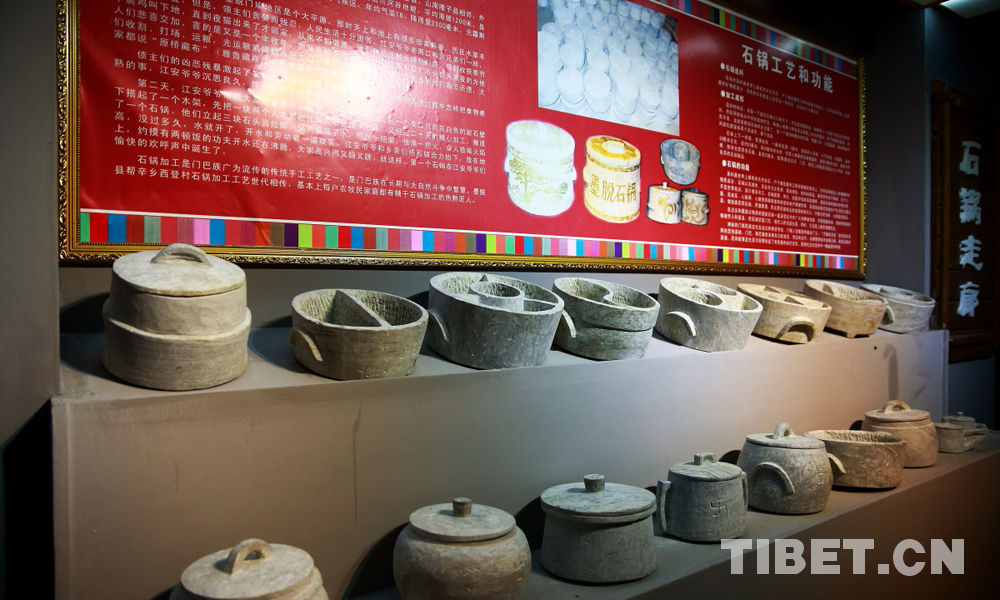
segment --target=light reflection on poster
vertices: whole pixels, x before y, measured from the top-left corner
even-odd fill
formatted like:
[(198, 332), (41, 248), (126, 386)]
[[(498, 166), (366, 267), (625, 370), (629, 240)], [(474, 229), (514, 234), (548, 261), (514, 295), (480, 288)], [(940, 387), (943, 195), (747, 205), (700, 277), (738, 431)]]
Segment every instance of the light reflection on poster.
[(77, 13), (80, 57), (78, 224), (69, 253), (186, 241), (254, 255), (254, 249), (312, 251), (317, 256), (380, 256), (456, 260), (525, 261), (545, 264), (655, 268), (669, 261), (859, 272), (861, 264), (857, 65), (704, 3), (594, 0), (443, 1), (421, 0), (80, 0)]

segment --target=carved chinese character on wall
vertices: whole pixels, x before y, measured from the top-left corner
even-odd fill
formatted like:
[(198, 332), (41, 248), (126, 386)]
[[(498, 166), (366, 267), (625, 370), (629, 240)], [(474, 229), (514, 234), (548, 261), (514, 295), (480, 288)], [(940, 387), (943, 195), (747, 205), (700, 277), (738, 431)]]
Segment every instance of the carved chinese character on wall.
[(998, 346), (998, 317), (996, 312), (998, 251), (997, 240), (998, 214), (996, 208), (997, 176), (997, 131), (996, 122), (986, 105), (942, 82), (934, 81), (932, 112), (932, 293), (938, 301), (937, 325), (950, 331), (950, 358), (952, 362), (990, 356)]

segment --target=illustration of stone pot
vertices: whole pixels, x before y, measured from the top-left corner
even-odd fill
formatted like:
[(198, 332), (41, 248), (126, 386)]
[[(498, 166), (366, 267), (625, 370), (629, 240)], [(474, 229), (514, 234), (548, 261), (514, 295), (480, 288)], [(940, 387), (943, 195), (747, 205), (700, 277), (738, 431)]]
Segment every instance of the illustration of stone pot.
[(564, 305), (560, 297), (537, 285), (511, 277), (471, 272), (451, 272), (435, 276), (430, 280), (428, 342), (434, 351), (452, 361), (475, 368), (485, 369), (539, 365), (544, 362), (551, 347)]
[(808, 514), (822, 511), (825, 507), (832, 487), (833, 477), (833, 464), (840, 473), (844, 471), (838, 460), (827, 452), (823, 440), (795, 435), (787, 423), (780, 423), (772, 434), (748, 434), (737, 463), (747, 474), (749, 483), (749, 505), (760, 510), (783, 514)]
[(507, 189), (509, 197), (516, 206), (531, 214), (543, 216), (555, 216), (569, 209), (574, 199), (573, 183), (577, 176), (574, 164), (575, 141), (568, 132), (547, 122), (531, 120), (511, 122), (506, 129), (507, 146), (504, 167), (507, 177)]
[(665, 175), (674, 183), (682, 186), (691, 184), (696, 180), (700, 167), (700, 152), (697, 147), (684, 140), (675, 138), (662, 141), (660, 145), (660, 159)]
[(318, 374), (338, 380), (401, 377), (412, 373), (426, 330), (429, 315), (424, 309), (410, 300), (390, 294), (374, 291), (346, 289), (323, 289), (298, 294), (292, 301), (292, 327), (288, 334), (297, 360), (305, 367)]
[(408, 524), (398, 536), (393, 553), (393, 574), (401, 600), (431, 600), (446, 599), (495, 600), (519, 598), (519, 591), (527, 578), (531, 567), (530, 549), (524, 533), (516, 526), (514, 517), (501, 509), (472, 503), (470, 498), (454, 498), (450, 504), (439, 504), (423, 507), (411, 513)]
[(670, 468), (667, 480), (658, 480), (657, 491), (658, 521), (663, 532), (685, 540), (708, 542), (741, 537), (745, 529), (745, 520), (749, 498), (746, 474), (738, 466), (716, 461), (713, 453), (697, 453), (692, 462), (675, 464)]
[(737, 289), (760, 302), (762, 306), (762, 313), (754, 328), (753, 333), (765, 337), (791, 343), (806, 343), (814, 341), (816, 337), (824, 328), (832, 310), (829, 305), (801, 293), (773, 286), (755, 284), (741, 283)]
[(671, 187), (666, 183), (649, 186), (647, 204), (647, 218), (661, 223), (670, 224), (680, 223), (682, 208), (680, 196), (682, 191)]
[(584, 278), (563, 277), (555, 280), (553, 290), (564, 302), (564, 308), (555, 337), (555, 343), (560, 347), (575, 354), (600, 360), (612, 360), (642, 357), (651, 338), (659, 304), (648, 295), (636, 289), (615, 283)]
[(635, 146), (624, 140), (610, 136), (592, 136), (586, 142), (586, 163), (583, 170), (584, 186), (584, 201), (589, 212), (602, 220), (617, 223), (630, 222), (638, 217), (641, 205), (640, 182), (640, 169), (641, 153)]
[(708, 196), (707, 194), (695, 188), (686, 188), (681, 191), (682, 221), (694, 225), (707, 225), (709, 217)]
[(673, 342), (695, 349), (710, 352), (743, 349), (762, 311), (762, 306), (757, 300), (730, 288), (709, 282), (690, 278), (672, 277), (661, 279), (659, 289), (660, 309), (655, 327), (660, 333)]

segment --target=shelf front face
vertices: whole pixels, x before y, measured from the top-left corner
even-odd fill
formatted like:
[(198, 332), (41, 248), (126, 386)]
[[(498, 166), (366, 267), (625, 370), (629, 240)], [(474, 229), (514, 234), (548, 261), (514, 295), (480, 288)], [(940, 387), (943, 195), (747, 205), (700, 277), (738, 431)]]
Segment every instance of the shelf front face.
[[(100, 368), (100, 333), (63, 333), (63, 395), (53, 403), (58, 598), (149, 598), (174, 583), (190, 561), (251, 536), (296, 546), (312, 554), (332, 596), (342, 597), (363, 558), (378, 541), (405, 522), (412, 509), (462, 496), (518, 514), (547, 487), (600, 471), (611, 481), (647, 487), (666, 475), (669, 466), (708, 450), (720, 456), (741, 446), (747, 433), (772, 431), (778, 422), (789, 422), (796, 431), (845, 428), (891, 399), (901, 399), (940, 418), (945, 402), (946, 332), (938, 331), (901, 335), (882, 332), (855, 340), (824, 332), (815, 343), (795, 347), (752, 337), (745, 350), (710, 354), (682, 348), (655, 335), (644, 359), (600, 363), (552, 350), (543, 366), (480, 372), (452, 364), (427, 351), (419, 357), (415, 373), (405, 378), (338, 383), (307, 373), (294, 362), (284, 326), (252, 331), (249, 370), (237, 380), (209, 390), (169, 393), (138, 389), (114, 380)], [(150, 539), (155, 545), (157, 561), (146, 560)]]

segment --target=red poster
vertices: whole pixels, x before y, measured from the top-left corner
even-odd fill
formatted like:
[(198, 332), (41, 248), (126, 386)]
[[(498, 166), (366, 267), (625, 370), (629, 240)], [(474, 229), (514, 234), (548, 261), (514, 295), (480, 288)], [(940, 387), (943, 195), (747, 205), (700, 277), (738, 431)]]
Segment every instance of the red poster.
[(253, 256), (254, 249), (309, 249), (318, 256), (383, 256), (454, 260), (477, 259), (655, 268), (671, 261), (829, 270), (845, 276), (862, 269), (858, 64), (702, 2), (579, 0), (336, 0), (79, 0), (78, 5), (78, 179), (74, 187), (79, 229), (68, 236), (75, 250), (181, 240)]

